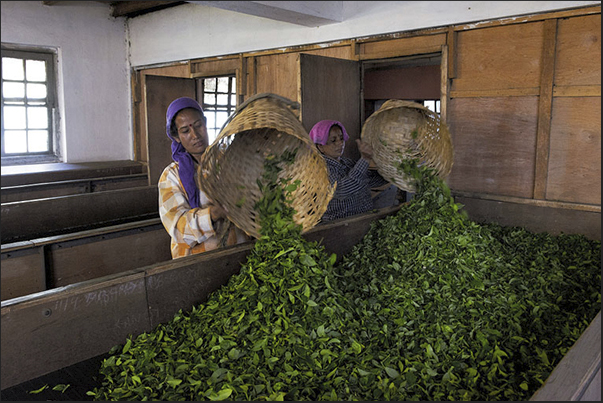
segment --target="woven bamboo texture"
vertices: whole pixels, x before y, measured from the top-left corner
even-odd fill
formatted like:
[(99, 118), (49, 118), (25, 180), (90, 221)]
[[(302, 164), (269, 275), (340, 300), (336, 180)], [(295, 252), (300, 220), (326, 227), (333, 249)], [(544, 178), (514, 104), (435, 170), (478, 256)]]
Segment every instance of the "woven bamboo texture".
[(259, 94), (249, 99), (238, 107), (224, 125), (215, 141), (207, 148), (201, 159), (198, 185), (214, 201), (226, 208), (228, 219), (249, 235), (256, 238), (260, 237), (259, 213), (253, 208), (262, 195), (257, 183), (262, 177), (265, 159), (271, 155), (278, 157), (284, 152), (297, 150), (295, 160), (291, 165), (282, 164), (279, 178), (291, 178), (291, 183), (300, 179), (300, 184), (292, 195), (292, 206), (296, 212), (293, 217), (294, 221), (302, 226), (302, 232), (309, 230), (319, 222), (333, 195), (336, 186), (330, 186), (326, 164), (299, 120), (299, 109), (298, 104), (274, 94)]
[(368, 142), (373, 147), (373, 160), (379, 173), (387, 180), (403, 190), (412, 192), (416, 192), (416, 183), (400, 169), (400, 165), (403, 160), (417, 159), (420, 165), (427, 165), (433, 168), (441, 178), (447, 177), (451, 170), (453, 163), (453, 149), (450, 134), (448, 128), (440, 119), (439, 115), (420, 104), (413, 102), (401, 100), (388, 100), (382, 106), (367, 119), (362, 128), (361, 139)]

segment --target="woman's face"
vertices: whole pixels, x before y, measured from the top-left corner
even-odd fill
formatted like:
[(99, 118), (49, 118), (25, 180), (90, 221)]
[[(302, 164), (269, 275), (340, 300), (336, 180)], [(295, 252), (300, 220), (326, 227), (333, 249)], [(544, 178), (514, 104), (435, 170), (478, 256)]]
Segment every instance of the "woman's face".
[(337, 159), (342, 155), (344, 150), (345, 144), (344, 138), (342, 130), (339, 126), (335, 125), (336, 126), (332, 126), (329, 132), (329, 136), (325, 145), (318, 145), (319, 150), (324, 154), (332, 158)]
[(176, 116), (174, 122), (178, 134), (175, 138), (176, 141), (182, 144), (185, 149), (198, 160), (208, 146), (208, 134), (204, 116), (199, 110), (188, 108), (180, 111)]

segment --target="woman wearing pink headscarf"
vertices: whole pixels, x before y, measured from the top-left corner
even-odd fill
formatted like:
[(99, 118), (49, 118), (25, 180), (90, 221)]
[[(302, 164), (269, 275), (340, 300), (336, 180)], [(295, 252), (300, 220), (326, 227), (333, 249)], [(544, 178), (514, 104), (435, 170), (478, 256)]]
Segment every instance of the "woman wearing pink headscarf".
[[(202, 108), (197, 101), (191, 98), (183, 97), (175, 100), (169, 105), (166, 115), (166, 134), (172, 141), (171, 145), (173, 162), (165, 168), (158, 182), (159, 194), (159, 215), (164, 226), (171, 238), (171, 252), (173, 259), (207, 251), (226, 245), (230, 245), (246, 241), (248, 238), (243, 231), (233, 225), (227, 225), (225, 210), (211, 201), (204, 192), (197, 187), (196, 178), (198, 164), (201, 156), (209, 144), (206, 121)], [(221, 228), (225, 228), (223, 235)]]
[(358, 161), (354, 162), (353, 160), (342, 155), (345, 147), (345, 143), (349, 137), (342, 123), (335, 120), (322, 120), (315, 124), (309, 134), (312, 140), (325, 159), (327, 165), (330, 183), (337, 182), (336, 190), (332, 199), (329, 203), (326, 211), (322, 217), (323, 222), (351, 216), (369, 211), (374, 208), (371, 192), (371, 188), (381, 186), (387, 183), (375, 170), (369, 170), (369, 165), (372, 158), (372, 148), (368, 143), (363, 143), (360, 139), (356, 140), (361, 157)]

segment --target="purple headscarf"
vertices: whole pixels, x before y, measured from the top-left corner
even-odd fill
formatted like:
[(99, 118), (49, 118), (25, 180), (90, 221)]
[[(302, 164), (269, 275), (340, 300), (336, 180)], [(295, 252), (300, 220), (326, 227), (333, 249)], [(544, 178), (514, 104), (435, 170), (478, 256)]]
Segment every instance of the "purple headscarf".
[(186, 108), (192, 108), (198, 110), (203, 114), (202, 108), (196, 100), (186, 97), (182, 97), (173, 101), (168, 107), (166, 115), (166, 131), (168, 136), (172, 141), (171, 147), (173, 160), (179, 163), (179, 176), (188, 197), (191, 208), (200, 207), (200, 201), (199, 190), (195, 181), (195, 175), (196, 171), (194, 158), (188, 153), (184, 147), (171, 136), (170, 129), (173, 120), (177, 113)]
[(312, 141), (316, 144), (326, 145), (329, 135), (330, 129), (334, 126), (339, 126), (342, 130), (344, 141), (348, 141), (349, 137), (342, 123), (338, 121), (334, 120), (321, 120), (314, 125), (309, 134)]

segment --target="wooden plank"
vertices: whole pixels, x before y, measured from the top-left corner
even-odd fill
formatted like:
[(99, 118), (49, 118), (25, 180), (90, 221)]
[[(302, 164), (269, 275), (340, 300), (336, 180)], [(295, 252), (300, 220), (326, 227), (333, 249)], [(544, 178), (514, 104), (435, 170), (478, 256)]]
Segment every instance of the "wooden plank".
[(546, 199), (551, 200), (601, 205), (601, 98), (583, 97), (573, 97), (571, 98), (554, 98), (551, 126), (550, 155), (549, 160)]
[(601, 212), (575, 210), (494, 200), (481, 199), (461, 196), (456, 195), (455, 201), (464, 205), (464, 209), (472, 220), (478, 222), (488, 222), (497, 223), (503, 226), (519, 226), (536, 233), (546, 232), (556, 236), (561, 233), (570, 234), (581, 234), (590, 239), (601, 240)]
[(240, 59), (237, 54), (233, 56), (217, 58), (212, 58), (196, 60), (191, 60), (190, 70), (192, 78), (218, 76), (232, 74), (241, 67), (240, 64)]
[(555, 86), (578, 86), (601, 85), (601, 13), (598, 14), (559, 20), (557, 40), (555, 72)]
[(507, 89), (485, 90), (467, 90), (457, 91), (459, 90), (450, 91), (450, 98), (475, 98), (480, 97), (484, 98), (499, 97), (514, 97), (535, 96), (539, 96), (539, 87), (533, 87), (529, 88), (511, 88)]
[(115, 345), (124, 342), (128, 335), (132, 334), (136, 335), (151, 330), (147, 309), (146, 292), (144, 282), (144, 271), (138, 271), (100, 280), (57, 289), (2, 302), (1, 315), (1, 384), (3, 389), (40, 376), (81, 361), (107, 352)]
[(137, 174), (147, 172), (143, 164), (133, 161), (104, 161), (102, 162), (72, 163), (58, 163), (40, 164), (21, 166), (2, 166), (1, 186), (4, 187), (38, 183), (71, 180), (78, 179)]
[(85, 194), (8, 203), (1, 204), (2, 235), (2, 243), (12, 242), (66, 233), (103, 226), (113, 225), (125, 222), (146, 219), (158, 215), (158, 190), (156, 186), (141, 187)]
[(129, 270), (171, 259), (170, 239), (159, 218), (154, 219), (45, 238), (36, 239), (28, 242), (22, 242), (2, 245), (2, 301), (57, 287)]
[(3, 187), (1, 191), (1, 202), (3, 203), (44, 198), (96, 192), (100, 191), (122, 189), (132, 187), (148, 186), (148, 177), (146, 173), (139, 174), (123, 175), (101, 178), (80, 179), (21, 185), (7, 187)]
[(438, 34), (399, 38), (374, 42), (359, 43), (359, 59), (363, 60), (378, 59), (402, 56), (440, 52), (442, 45), (446, 45), (447, 33), (438, 33)]
[(101, 235), (83, 240), (75, 240), (53, 244), (49, 251), (49, 258), (52, 269), (52, 276), (48, 287), (59, 287), (130, 270), (154, 264), (171, 260), (170, 243), (170, 236), (161, 223), (151, 226), (147, 226), (107, 235)]
[(554, 88), (553, 95), (555, 97), (601, 97), (601, 85), (592, 86), (557, 86)]
[[(530, 401), (600, 401), (601, 397), (600, 380), (601, 352), (601, 314), (600, 311), (594, 319), (572, 347), (565, 355), (546, 380), (542, 387), (531, 397)], [(598, 397), (593, 389), (589, 390), (591, 385), (596, 386), (598, 381)]]
[(523, 88), (538, 88), (540, 84), (544, 22), (533, 22), (529, 23), (471, 30), (457, 33), (457, 39), (456, 78), (452, 80), (451, 91), (505, 90)]
[(538, 97), (518, 97), (516, 98), (459, 98), (450, 100), (447, 123), (451, 133), (454, 150), (454, 164), (447, 181), (452, 190), (475, 192), (527, 198), (532, 198), (533, 190), (538, 104)]
[(3, 301), (24, 295), (36, 293), (46, 290), (46, 276), (44, 260), (44, 247), (32, 247), (25, 250), (18, 250), (2, 253), (1, 260), (0, 284), (1, 288), (0, 294)]
[(545, 197), (549, 159), (550, 127), (552, 108), (553, 86), (555, 59), (555, 44), (557, 29), (557, 20), (548, 20), (544, 22), (543, 36), (544, 35), (541, 70), (540, 89), (538, 109), (538, 118), (536, 142), (535, 176), (533, 197), (537, 199), (542, 199)]

